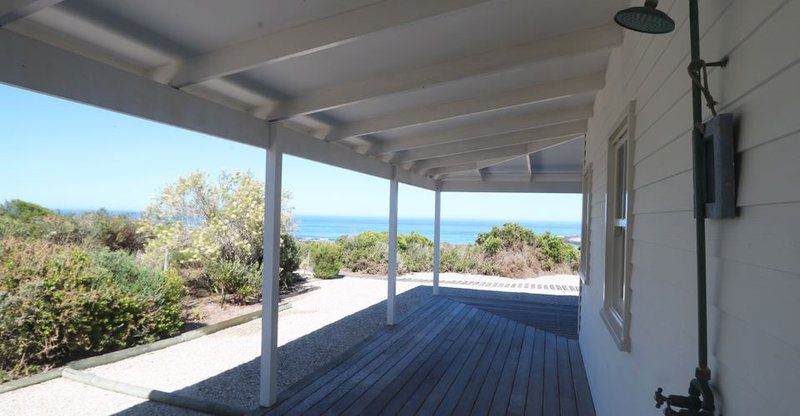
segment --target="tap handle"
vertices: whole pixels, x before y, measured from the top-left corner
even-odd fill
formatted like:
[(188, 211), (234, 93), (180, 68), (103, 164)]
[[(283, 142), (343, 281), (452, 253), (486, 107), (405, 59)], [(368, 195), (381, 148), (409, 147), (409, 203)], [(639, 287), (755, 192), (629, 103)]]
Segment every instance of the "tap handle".
[(663, 404), (667, 403), (667, 396), (666, 398), (663, 394), (663, 390), (660, 386), (656, 391), (654, 395), (654, 398), (656, 402), (655, 408), (661, 408)]

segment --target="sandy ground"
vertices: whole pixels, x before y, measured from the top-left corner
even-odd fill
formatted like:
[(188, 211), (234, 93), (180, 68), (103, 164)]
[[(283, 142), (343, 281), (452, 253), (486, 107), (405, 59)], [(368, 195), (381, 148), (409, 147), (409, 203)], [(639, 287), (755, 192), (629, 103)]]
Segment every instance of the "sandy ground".
[[(246, 408), (257, 407), (258, 367), (261, 321), (256, 320), (217, 333), (171, 347), (86, 371), (107, 378), (165, 391), (169, 391)], [(337, 356), (385, 325), (386, 281), (379, 279), (345, 277), (326, 281), (310, 281), (319, 289), (291, 298), (292, 307), (279, 315), (279, 388), (283, 389)], [(95, 388), (64, 379), (58, 379), (0, 395), (0, 415), (153, 415), (187, 415), (193, 412)], [(414, 279), (398, 279), (397, 315), (401, 317), (432, 296), (429, 284), (420, 281), (426, 278), (418, 276)], [(557, 276), (532, 279), (507, 279), (517, 283), (559, 283), (565, 286), (578, 284), (575, 276)], [(485, 277), (443, 276), (441, 285), (475, 289), (473, 279), (491, 279)], [(551, 290), (525, 288), (525, 284), (515, 287), (479, 288), (485, 290), (517, 291), (554, 294)], [(468, 284), (452, 284), (468, 280)]]

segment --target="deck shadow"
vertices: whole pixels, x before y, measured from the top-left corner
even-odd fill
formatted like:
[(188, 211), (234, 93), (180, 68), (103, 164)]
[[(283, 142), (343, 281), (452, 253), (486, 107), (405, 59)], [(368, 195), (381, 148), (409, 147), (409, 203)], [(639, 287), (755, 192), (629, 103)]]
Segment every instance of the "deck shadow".
[[(382, 301), (343, 318), (286, 344), (278, 348), (279, 378), (279, 388), (283, 386), (281, 399), (291, 393), (293, 385), (301, 385), (309, 379), (337, 365), (360, 349), (385, 327), (386, 302)], [(577, 320), (577, 298), (573, 296), (540, 295), (471, 289), (441, 288), (442, 297), (461, 302), (524, 324), (531, 324), (513, 313), (513, 308), (497, 309), (497, 305), (504, 302), (512, 306), (525, 305), (534, 306), (529, 312), (544, 305), (552, 305), (553, 309), (545, 311), (546, 321), (570, 325)], [(259, 360), (257, 358), (173, 393), (185, 396), (200, 398), (241, 408), (256, 408), (258, 400)], [(400, 327), (406, 317), (432, 298), (430, 286), (420, 286), (397, 295), (398, 316), (401, 316)], [(122, 416), (133, 416), (159, 414), (165, 405), (146, 402), (115, 413)], [(551, 317), (553, 311), (565, 315), (560, 321)], [(193, 414), (190, 412), (175, 408), (175, 414)], [(487, 307), (487, 303), (496, 310)]]

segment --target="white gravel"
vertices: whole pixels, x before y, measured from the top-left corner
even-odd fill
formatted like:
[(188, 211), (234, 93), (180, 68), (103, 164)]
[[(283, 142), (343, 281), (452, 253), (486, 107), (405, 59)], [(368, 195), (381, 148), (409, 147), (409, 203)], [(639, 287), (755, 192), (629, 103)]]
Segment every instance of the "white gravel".
[[(106, 378), (165, 391), (169, 391), (246, 408), (257, 407), (258, 359), (260, 352), (260, 319), (181, 344), (86, 371)], [(279, 313), (279, 389), (287, 387), (373, 333), (385, 324), (386, 280), (346, 277), (341, 279), (309, 282), (317, 289), (291, 299), (292, 308)], [(105, 415), (109, 414), (130, 415), (186, 415), (192, 412), (90, 387), (64, 379), (58, 379), (0, 395), (0, 415)], [(431, 296), (429, 284), (401, 280), (397, 284), (397, 312), (401, 317)], [(573, 285), (574, 275), (549, 279)], [(460, 286), (449, 282), (459, 280), (450, 276), (443, 280), (442, 286)], [(484, 290), (520, 291), (521, 289), (495, 288), (480, 288)], [(542, 278), (525, 280), (543, 282)]]

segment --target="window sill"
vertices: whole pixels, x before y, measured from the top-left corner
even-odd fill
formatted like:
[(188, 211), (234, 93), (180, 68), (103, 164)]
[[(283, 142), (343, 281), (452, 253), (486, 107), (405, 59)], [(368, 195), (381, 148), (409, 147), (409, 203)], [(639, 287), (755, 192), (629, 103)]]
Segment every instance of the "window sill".
[(605, 307), (600, 310), (600, 314), (619, 350), (625, 352), (630, 352), (630, 339), (624, 326), (615, 315), (608, 307)]

